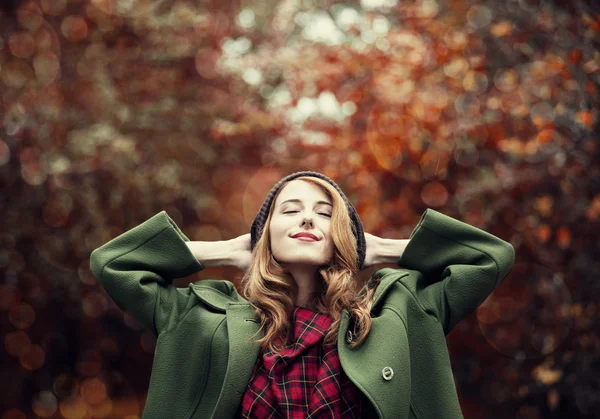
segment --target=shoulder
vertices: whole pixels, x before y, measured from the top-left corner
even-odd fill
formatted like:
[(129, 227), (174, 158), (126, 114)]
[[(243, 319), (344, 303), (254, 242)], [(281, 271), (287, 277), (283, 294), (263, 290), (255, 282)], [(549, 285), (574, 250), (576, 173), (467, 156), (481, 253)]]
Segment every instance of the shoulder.
[(425, 277), (422, 272), (412, 269), (402, 269), (386, 268), (384, 277), (380, 285), (387, 286), (386, 292), (382, 293), (381, 298), (381, 304), (391, 306), (408, 315), (410, 312), (409, 307), (416, 308), (418, 312), (433, 313), (433, 311), (426, 289), (428, 285)]
[(188, 287), (191, 289), (211, 289), (217, 291), (226, 295), (231, 296), (233, 292), (237, 293), (234, 284), (230, 281), (226, 280), (210, 279), (203, 279), (195, 282), (191, 282)]
[(232, 282), (227, 280), (206, 279), (190, 283), (188, 287), (191, 292), (200, 300), (213, 308), (220, 310), (224, 312), (228, 304), (235, 303), (249, 303), (238, 293), (236, 288)]

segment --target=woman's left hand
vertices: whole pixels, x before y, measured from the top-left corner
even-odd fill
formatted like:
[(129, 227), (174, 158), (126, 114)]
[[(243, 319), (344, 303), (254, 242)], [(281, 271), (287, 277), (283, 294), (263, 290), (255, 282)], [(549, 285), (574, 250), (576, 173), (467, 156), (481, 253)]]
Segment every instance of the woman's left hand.
[(362, 270), (367, 268), (378, 263), (379, 247), (380, 241), (383, 239), (370, 233), (365, 232), (366, 250), (365, 260), (361, 269)]

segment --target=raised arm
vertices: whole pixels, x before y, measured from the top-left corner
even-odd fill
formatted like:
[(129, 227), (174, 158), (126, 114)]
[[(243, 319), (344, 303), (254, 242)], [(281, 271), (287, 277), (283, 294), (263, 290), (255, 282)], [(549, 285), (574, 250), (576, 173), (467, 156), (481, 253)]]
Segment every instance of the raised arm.
[(101, 285), (120, 308), (134, 317), (148, 330), (156, 336), (178, 322), (194, 302), (188, 298), (189, 290), (177, 288), (171, 284), (174, 279), (187, 276), (205, 268), (204, 260), (209, 267), (227, 263), (226, 252), (227, 242), (191, 242), (164, 210), (142, 223), (116, 237), (93, 251), (90, 257), (91, 270)]
[(412, 232), (397, 264), (401, 267), (419, 271), (423, 274), (414, 284), (410, 284), (423, 307), (433, 313), (441, 323), (447, 335), (458, 322), (466, 317), (486, 299), (511, 270), (515, 259), (515, 250), (511, 244), (483, 230), (429, 208), (423, 213), (419, 222)]

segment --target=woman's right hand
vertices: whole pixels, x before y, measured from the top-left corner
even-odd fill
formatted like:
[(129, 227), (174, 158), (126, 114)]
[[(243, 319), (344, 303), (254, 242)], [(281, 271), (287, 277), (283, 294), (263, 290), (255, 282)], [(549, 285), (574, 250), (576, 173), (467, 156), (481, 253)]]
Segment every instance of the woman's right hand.
[(251, 235), (252, 234), (248, 233), (230, 240), (233, 246), (232, 255), (232, 260), (231, 265), (236, 267), (241, 270), (246, 271), (250, 265), (251, 257), (252, 252), (250, 248), (251, 240)]

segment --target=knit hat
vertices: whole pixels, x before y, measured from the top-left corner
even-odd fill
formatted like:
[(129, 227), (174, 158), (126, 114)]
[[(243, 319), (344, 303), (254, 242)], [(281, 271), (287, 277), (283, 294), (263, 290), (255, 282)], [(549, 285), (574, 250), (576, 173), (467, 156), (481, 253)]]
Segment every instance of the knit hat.
[(331, 179), (325, 175), (314, 171), (299, 171), (286, 176), (277, 182), (268, 193), (266, 198), (251, 225), (251, 250), (253, 250), (257, 241), (261, 237), (267, 217), (277, 191), (287, 182), (301, 176), (310, 176), (322, 179), (330, 183), (338, 192), (345, 201), (349, 216), (352, 222), (352, 231), (357, 241), (358, 269), (360, 272), (364, 262), (366, 251), (366, 244), (363, 227), (357, 212), (355, 208), (338, 185)]

